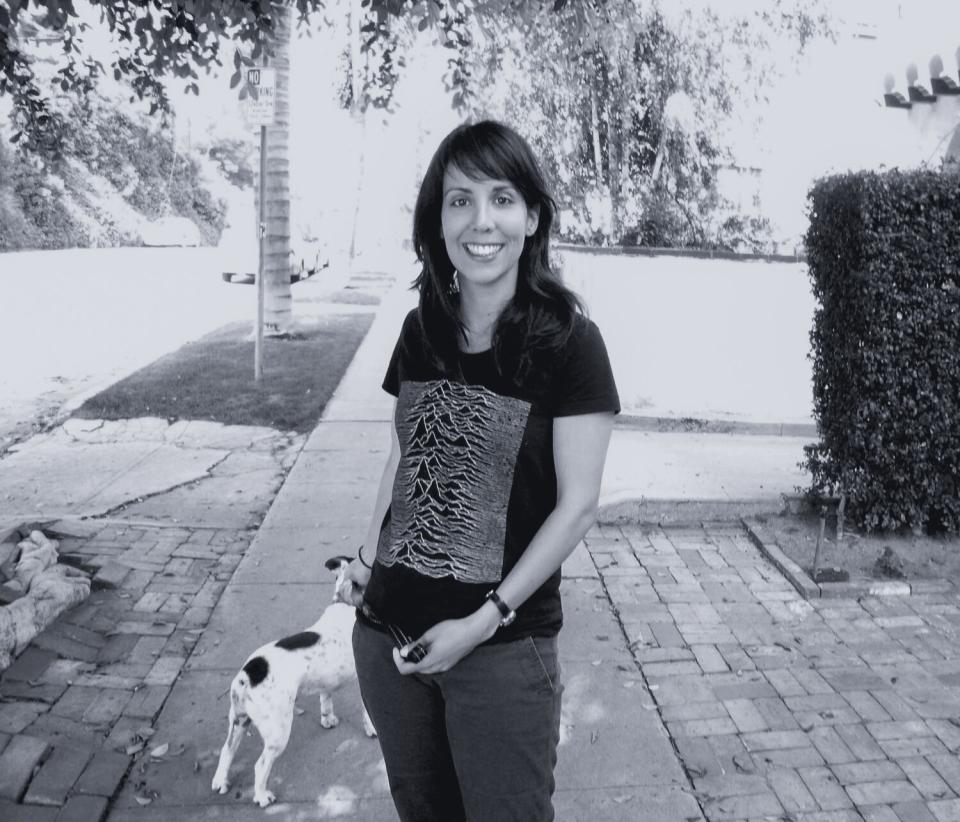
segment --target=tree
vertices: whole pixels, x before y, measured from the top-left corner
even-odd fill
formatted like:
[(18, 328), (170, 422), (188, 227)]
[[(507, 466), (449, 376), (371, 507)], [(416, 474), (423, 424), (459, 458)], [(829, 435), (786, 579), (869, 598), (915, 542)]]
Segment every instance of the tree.
[(770, 0), (727, 10), (722, 3), (689, 5), (680, 0), (669, 5), (638, 0), (562, 8), (548, 27), (540, 24), (500, 31), (475, 21), (479, 34), (468, 54), (473, 70), (474, 99), (485, 101), (480, 112), (518, 123), (538, 149), (563, 207), (585, 215), (605, 201), (607, 218), (583, 239), (619, 242), (624, 236), (651, 244), (674, 238), (701, 245), (718, 242), (711, 221), (720, 208), (715, 184), (717, 163), (730, 159), (724, 124), (746, 114), (772, 90), (784, 60), (798, 53), (813, 37), (830, 35), (830, 20), (821, 0)]

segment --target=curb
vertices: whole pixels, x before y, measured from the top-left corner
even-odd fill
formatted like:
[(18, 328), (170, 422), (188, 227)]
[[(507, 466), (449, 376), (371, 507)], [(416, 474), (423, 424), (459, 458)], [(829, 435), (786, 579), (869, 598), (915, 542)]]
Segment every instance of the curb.
[(602, 504), (598, 510), (597, 523), (603, 525), (619, 525), (644, 523), (676, 526), (693, 525), (698, 526), (705, 522), (728, 520), (740, 521), (743, 517), (757, 515), (777, 515), (782, 509), (782, 500), (778, 498), (767, 498), (752, 500), (680, 500), (643, 498)]
[(623, 414), (619, 414), (615, 419), (615, 428), (663, 433), (745, 434), (753, 435), (816, 438), (818, 434), (816, 424), (798, 423), (731, 421), (685, 417), (678, 418)]
[(699, 527), (705, 523), (736, 521), (744, 529), (748, 537), (766, 559), (780, 572), (805, 600), (875, 597), (899, 597), (942, 594), (957, 595), (960, 591), (948, 580), (916, 580), (912, 581), (859, 579), (846, 582), (831, 582), (817, 583), (793, 560), (784, 553), (772, 537), (757, 523), (747, 521), (747, 517), (759, 515), (778, 515), (783, 509), (784, 499), (736, 500), (667, 500), (642, 498), (600, 505), (596, 524), (616, 526), (639, 524)]
[(743, 517), (740, 521), (754, 545), (785, 577), (804, 599), (827, 599), (877, 597), (906, 597), (916, 595), (943, 594), (957, 594), (955, 585), (946, 580), (916, 580), (912, 581), (859, 579), (846, 582), (833, 582), (815, 583), (799, 565), (784, 554), (777, 543), (771, 539), (759, 525), (747, 522)]

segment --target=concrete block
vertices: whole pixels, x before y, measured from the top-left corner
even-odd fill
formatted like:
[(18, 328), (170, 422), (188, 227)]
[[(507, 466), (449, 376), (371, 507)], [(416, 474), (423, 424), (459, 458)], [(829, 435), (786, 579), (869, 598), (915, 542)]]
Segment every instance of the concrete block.
[(903, 771), (895, 762), (882, 761), (856, 762), (832, 765), (832, 770), (838, 781), (844, 786), (852, 784), (867, 782), (898, 781), (904, 778)]
[(50, 746), (44, 739), (17, 733), (10, 741), (0, 756), (0, 798), (16, 802), (20, 801), (35, 770), (43, 761), (49, 752)]
[(809, 768), (799, 768), (798, 773), (817, 801), (820, 808), (825, 811), (841, 810), (852, 806), (851, 800), (829, 768), (823, 767), (811, 767)]
[(771, 769), (767, 774), (767, 780), (786, 811), (791, 812), (809, 812), (819, 810), (819, 807), (801, 777), (794, 769)]
[(27, 804), (58, 806), (64, 804), (68, 793), (92, 757), (92, 752), (88, 749), (61, 745), (57, 745), (31, 782), (23, 800)]
[(75, 792), (81, 794), (90, 794), (110, 798), (115, 794), (130, 764), (130, 758), (123, 754), (111, 751), (100, 751), (94, 755), (77, 781), (74, 787)]
[(57, 657), (56, 653), (32, 646), (22, 652), (3, 673), (3, 684), (11, 680), (24, 681), (30, 681), (39, 679), (46, 669)]
[(930, 802), (929, 807), (938, 822), (960, 822), (960, 799), (950, 799)]
[(56, 818), (56, 822), (102, 822), (106, 814), (107, 808), (107, 799), (99, 796), (76, 795), (71, 797), (61, 809)]
[(856, 805), (871, 805), (918, 801), (922, 799), (916, 788), (906, 780), (898, 781), (870, 782), (853, 784), (846, 787), (847, 793)]
[(54, 822), (59, 809), (48, 807), (24, 805), (0, 799), (0, 818), (6, 822)]
[(910, 781), (926, 799), (941, 799), (949, 797), (951, 793), (950, 789), (926, 759), (919, 757), (909, 757), (897, 761), (897, 763)]
[(46, 712), (47, 706), (41, 703), (31, 702), (9, 702), (0, 704), (0, 733), (15, 735), (20, 733), (27, 728), (41, 715)]

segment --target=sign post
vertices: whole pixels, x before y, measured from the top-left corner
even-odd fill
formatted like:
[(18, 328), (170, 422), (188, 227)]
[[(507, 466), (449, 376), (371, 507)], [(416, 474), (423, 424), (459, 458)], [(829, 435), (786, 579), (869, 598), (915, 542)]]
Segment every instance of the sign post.
[(258, 125), (260, 129), (260, 160), (258, 225), (259, 259), (256, 281), (257, 285), (257, 308), (255, 330), (255, 361), (254, 365), (255, 381), (261, 380), (263, 369), (263, 326), (265, 291), (264, 280), (266, 231), (265, 218), (266, 138), (266, 127), (274, 123), (276, 104), (276, 71), (270, 67), (247, 68), (246, 75), (248, 93), (244, 100), (244, 117), (250, 125)]

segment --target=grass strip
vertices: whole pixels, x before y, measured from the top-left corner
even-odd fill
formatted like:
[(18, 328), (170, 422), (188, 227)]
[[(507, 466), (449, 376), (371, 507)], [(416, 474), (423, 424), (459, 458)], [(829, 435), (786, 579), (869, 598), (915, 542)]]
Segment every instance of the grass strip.
[(254, 379), (254, 346), (249, 322), (229, 324), (158, 359), (87, 400), (73, 415), (80, 418), (114, 420), (156, 416), (173, 421), (184, 419), (204, 420), (236, 425), (256, 425), (305, 433), (313, 429), (373, 321), (374, 313), (322, 316), (318, 324), (283, 338), (264, 338), (263, 376), (259, 384)]

